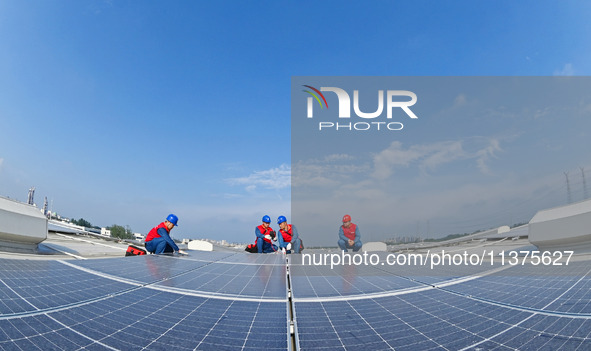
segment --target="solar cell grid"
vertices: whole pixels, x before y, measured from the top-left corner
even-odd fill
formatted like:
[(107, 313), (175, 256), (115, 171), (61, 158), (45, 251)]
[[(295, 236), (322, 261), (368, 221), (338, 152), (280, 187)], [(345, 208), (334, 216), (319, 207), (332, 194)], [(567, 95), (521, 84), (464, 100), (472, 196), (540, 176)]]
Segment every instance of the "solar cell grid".
[(555, 312), (587, 314), (591, 311), (590, 298), (586, 293), (591, 285), (591, 269), (581, 261), (573, 264), (570, 274), (564, 274), (564, 267), (556, 269), (545, 269), (545, 267), (532, 267), (516, 266), (498, 273), (463, 283), (450, 286), (445, 289), (459, 293), (514, 306)]
[[(0, 310), (0, 349), (27, 347), (34, 349), (53, 349), (59, 344), (68, 349), (122, 349), (131, 350), (169, 348), (184, 350), (203, 349), (228, 350), (288, 349), (290, 341), (285, 257), (281, 255), (224, 254), (184, 258), (148, 256), (136, 258), (43, 263), (8, 260), (0, 282)], [(528, 267), (517, 267), (436, 288), (430, 285), (379, 267), (338, 268), (290, 266), (292, 283), (296, 329), (296, 349), (395, 349), (399, 350), (440, 349), (517, 348), (520, 343), (536, 349), (589, 349), (591, 324), (588, 267), (582, 262), (574, 265), (570, 275), (556, 274), (557, 270), (538, 272)], [(434, 281), (449, 282), (451, 275), (433, 277)], [(124, 283), (132, 279), (143, 284)]]
[(195, 291), (244, 296), (245, 297), (261, 297), (286, 298), (286, 275), (284, 266), (270, 265), (247, 265), (225, 264), (217, 264), (204, 266), (190, 273), (169, 279), (158, 284), (164, 286), (173, 286), (180, 289), (186, 289)]
[(420, 284), (407, 279), (384, 272), (374, 267), (339, 266), (332, 269), (328, 266), (312, 266), (295, 265), (290, 266), (292, 286), (294, 296), (299, 298), (320, 297), (331, 297), (353, 295), (360, 295), (384, 292), (421, 286)]
[[(300, 346), (304, 349), (312, 349), (318, 344), (339, 347), (339, 341), (354, 348), (363, 348), (362, 344), (346, 335), (347, 327), (372, 334), (354, 314), (363, 315), (363, 322), (369, 323), (379, 335), (399, 349), (425, 347), (430, 342), (453, 349), (468, 347), (477, 342), (482, 342), (490, 338), (499, 346), (494, 340), (508, 340), (508, 336), (502, 336), (518, 324), (535, 315), (531, 313), (475, 301), (466, 296), (454, 295), (433, 289), (433, 290), (391, 297), (355, 301), (325, 302), (296, 302), (296, 311), (298, 318), (298, 330), (300, 334)], [(561, 325), (571, 325), (570, 329), (563, 328), (552, 331), (551, 340), (546, 346), (554, 346), (568, 339), (573, 339), (563, 344), (578, 347), (582, 345), (589, 346), (589, 337), (578, 340), (571, 332), (585, 319), (573, 324), (571, 318), (551, 317), (556, 320), (552, 323), (547, 322), (540, 324), (549, 327), (535, 329), (539, 333), (549, 333), (551, 328), (557, 329)], [(535, 345), (541, 344), (542, 337), (533, 337), (529, 339)], [(321, 341), (322, 337), (328, 335), (326, 341)]]
[[(426, 347), (425, 340), (438, 342), (438, 347), (466, 347), (479, 340), (484, 341), (489, 337), (499, 338), (517, 324), (534, 315), (526, 312), (476, 301), (466, 294), (451, 295), (435, 290), (423, 292), (415, 292), (397, 297), (371, 299), (382, 305), (383, 309), (402, 321), (418, 335), (406, 330), (398, 333), (398, 337), (392, 341), (398, 349), (408, 347)], [(382, 327), (387, 321), (391, 323), (392, 319), (387, 313), (377, 312), (368, 305), (366, 300), (348, 302), (353, 309), (348, 308), (346, 299), (340, 302), (296, 302), (296, 308), (300, 345), (304, 349), (323, 345), (327, 347), (339, 347), (339, 342), (349, 346), (362, 348), (361, 344), (342, 334), (345, 326), (371, 334), (352, 313), (359, 312), (364, 316), (363, 321), (377, 326), (373, 329), (387, 340), (392, 333)], [(587, 280), (575, 280), (562, 277), (548, 288), (549, 296), (544, 296), (544, 287), (537, 288), (542, 284), (533, 285), (532, 289), (542, 296), (544, 305), (561, 296), (553, 291), (563, 294), (575, 283), (586, 286)], [(556, 346), (560, 337), (564, 340), (572, 338), (565, 329), (555, 333), (554, 339), (546, 344)], [(309, 283), (307, 288), (313, 291), (318, 287), (319, 278), (315, 283)], [(555, 317), (563, 323), (569, 324), (572, 319)], [(470, 282), (476, 287), (484, 278), (480, 278)], [(577, 289), (577, 296), (583, 295), (583, 289)], [(581, 344), (587, 345), (588, 339), (580, 339)], [(541, 339), (535, 339), (532, 343), (541, 344)], [(322, 335), (333, 335), (322, 341)], [(405, 310), (405, 304), (414, 308)], [(433, 324), (433, 320), (438, 320), (440, 324)], [(400, 299), (393, 304), (391, 299)], [(533, 277), (528, 277), (530, 285)], [(498, 347), (502, 344), (492, 343)], [(578, 341), (573, 340), (575, 347)], [(342, 326), (338, 323), (346, 321)], [(395, 309), (389, 308), (396, 305)]]
[[(457, 254), (462, 255), (466, 252), (470, 253), (469, 249), (464, 247), (460, 249), (454, 248), (442, 248), (427, 250), (423, 250), (416, 252), (398, 252), (394, 253), (390, 252), (373, 253), (379, 256), (378, 264), (371, 267), (396, 275), (407, 277), (431, 277), (438, 280), (445, 280), (477, 274), (489, 271), (492, 267), (485, 265), (479, 265), (449, 264), (449, 259), (443, 259), (444, 253), (452, 256)], [(478, 248), (477, 255), (480, 256), (483, 252), (483, 248)], [(436, 256), (440, 258), (439, 262), (431, 258)], [(398, 256), (404, 257), (402, 260)]]
[[(228, 255), (214, 262), (220, 263), (243, 264), (268, 265), (285, 265), (286, 260), (285, 255), (271, 254), (262, 255), (241, 253), (237, 253), (230, 255)], [(187, 259), (196, 259), (192, 256)]]
[(249, 340), (249, 334), (262, 324), (268, 322), (272, 325), (264, 330), (266, 336), (272, 335), (276, 340), (273, 345), (275, 349), (286, 349), (287, 320), (285, 304), (277, 303), (260, 303), (239, 301), (213, 300), (155, 291), (141, 288), (141, 293), (121, 295), (101, 302), (54, 313), (51, 316), (78, 332), (98, 342), (120, 349), (131, 349), (149, 346), (172, 345), (179, 349), (192, 349), (199, 345), (215, 344), (221, 347), (232, 347)]
[(591, 290), (591, 277), (589, 277), (581, 281), (580, 281), (569, 290), (564, 293), (559, 299), (547, 307), (546, 310), (569, 313), (574, 313), (591, 314), (591, 300), (589, 293)]
[(0, 281), (0, 315), (6, 315), (18, 313), (34, 309), (31, 305), (26, 302), (21, 298), (10, 288), (4, 284), (4, 282)]
[[(189, 272), (212, 263), (212, 261), (198, 260), (186, 260), (181, 257), (176, 257), (152, 255), (144, 255), (138, 256), (115, 258), (103, 260), (68, 261), (68, 264), (98, 272), (132, 281), (140, 282), (145, 284), (152, 283), (184, 273)], [(225, 253), (224, 257), (229, 255)]]
[[(0, 290), (4, 297), (0, 306), (0, 316), (37, 310), (48, 309), (93, 299), (128, 289), (129, 285), (109, 279), (98, 277), (64, 265), (58, 262), (44, 263), (22, 261), (22, 266), (19, 261), (8, 264), (11, 268), (3, 274), (4, 278), (0, 280)], [(20, 265), (21, 270), (17, 271)]]

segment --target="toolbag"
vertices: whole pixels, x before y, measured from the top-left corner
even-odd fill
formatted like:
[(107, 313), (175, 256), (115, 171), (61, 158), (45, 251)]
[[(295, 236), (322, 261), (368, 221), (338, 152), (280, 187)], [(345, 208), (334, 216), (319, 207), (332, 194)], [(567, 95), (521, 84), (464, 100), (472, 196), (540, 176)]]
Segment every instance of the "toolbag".
[(255, 244), (249, 244), (245, 249), (245, 251), (252, 253), (257, 253), (258, 251), (257, 245)]
[(133, 245), (129, 245), (126, 252), (125, 256), (129, 256), (146, 255), (147, 253), (147, 251), (141, 248), (137, 247)]

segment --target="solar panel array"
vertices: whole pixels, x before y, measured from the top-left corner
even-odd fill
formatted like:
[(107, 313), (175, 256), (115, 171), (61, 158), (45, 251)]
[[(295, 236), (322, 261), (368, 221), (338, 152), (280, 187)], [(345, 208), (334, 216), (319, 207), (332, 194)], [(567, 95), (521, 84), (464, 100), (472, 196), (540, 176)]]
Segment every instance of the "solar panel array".
[(337, 266), (304, 264), (299, 260), (275, 254), (264, 255), (228, 252), (192, 252), (188, 258), (156, 255), (86, 260), (0, 260), (0, 350), (132, 350), (155, 349), (194, 350), (336, 350), (427, 350), (431, 349), (466, 350), (512, 349), (591, 350), (591, 261), (588, 256), (580, 256), (568, 265), (563, 267), (522, 265), (499, 267), (448, 267), (435, 272), (425, 266)]
[(46, 261), (0, 260), (0, 349), (46, 350), (109, 349), (123, 350), (164, 349), (185, 350), (206, 349), (288, 350), (290, 341), (285, 266), (285, 259), (280, 256), (239, 255), (228, 261), (228, 254), (204, 253), (194, 258), (183, 258), (155, 255), (79, 261)]

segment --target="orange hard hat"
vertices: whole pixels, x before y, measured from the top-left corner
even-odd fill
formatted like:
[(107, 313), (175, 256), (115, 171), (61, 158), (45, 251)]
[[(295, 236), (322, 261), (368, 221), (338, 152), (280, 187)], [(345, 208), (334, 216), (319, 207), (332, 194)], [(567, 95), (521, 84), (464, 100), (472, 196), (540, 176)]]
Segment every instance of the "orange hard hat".
[(351, 221), (351, 216), (347, 214), (343, 216), (342, 222), (347, 222)]

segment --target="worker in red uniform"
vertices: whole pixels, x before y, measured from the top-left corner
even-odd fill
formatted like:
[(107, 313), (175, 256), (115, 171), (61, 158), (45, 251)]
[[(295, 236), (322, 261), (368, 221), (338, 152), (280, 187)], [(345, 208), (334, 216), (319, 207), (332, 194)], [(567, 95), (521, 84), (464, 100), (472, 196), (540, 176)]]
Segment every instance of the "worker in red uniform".
[(264, 215), (262, 219), (262, 224), (255, 228), (256, 241), (257, 251), (259, 253), (269, 253), (277, 251), (277, 247), (273, 244), (273, 240), (275, 240), (276, 233), (270, 226), (271, 219), (268, 215)]
[(185, 254), (185, 252), (179, 249), (175, 242), (171, 239), (169, 234), (172, 229), (173, 228), (178, 225), (178, 217), (171, 213), (166, 219), (166, 220), (150, 230), (145, 240), (145, 247), (148, 252), (157, 254), (168, 253), (178, 253)]
[(292, 252), (296, 253), (300, 253), (301, 241), (297, 230), (295, 226), (291, 224), (287, 224), (286, 216), (279, 216), (277, 222), (280, 227), (278, 238), (279, 248), (285, 248), (288, 254)]
[(362, 248), (361, 236), (358, 225), (351, 223), (351, 215), (345, 215), (342, 220), (343, 224), (339, 227), (339, 236), (338, 245), (344, 252), (348, 252), (348, 249), (353, 249), (354, 253), (358, 251)]

